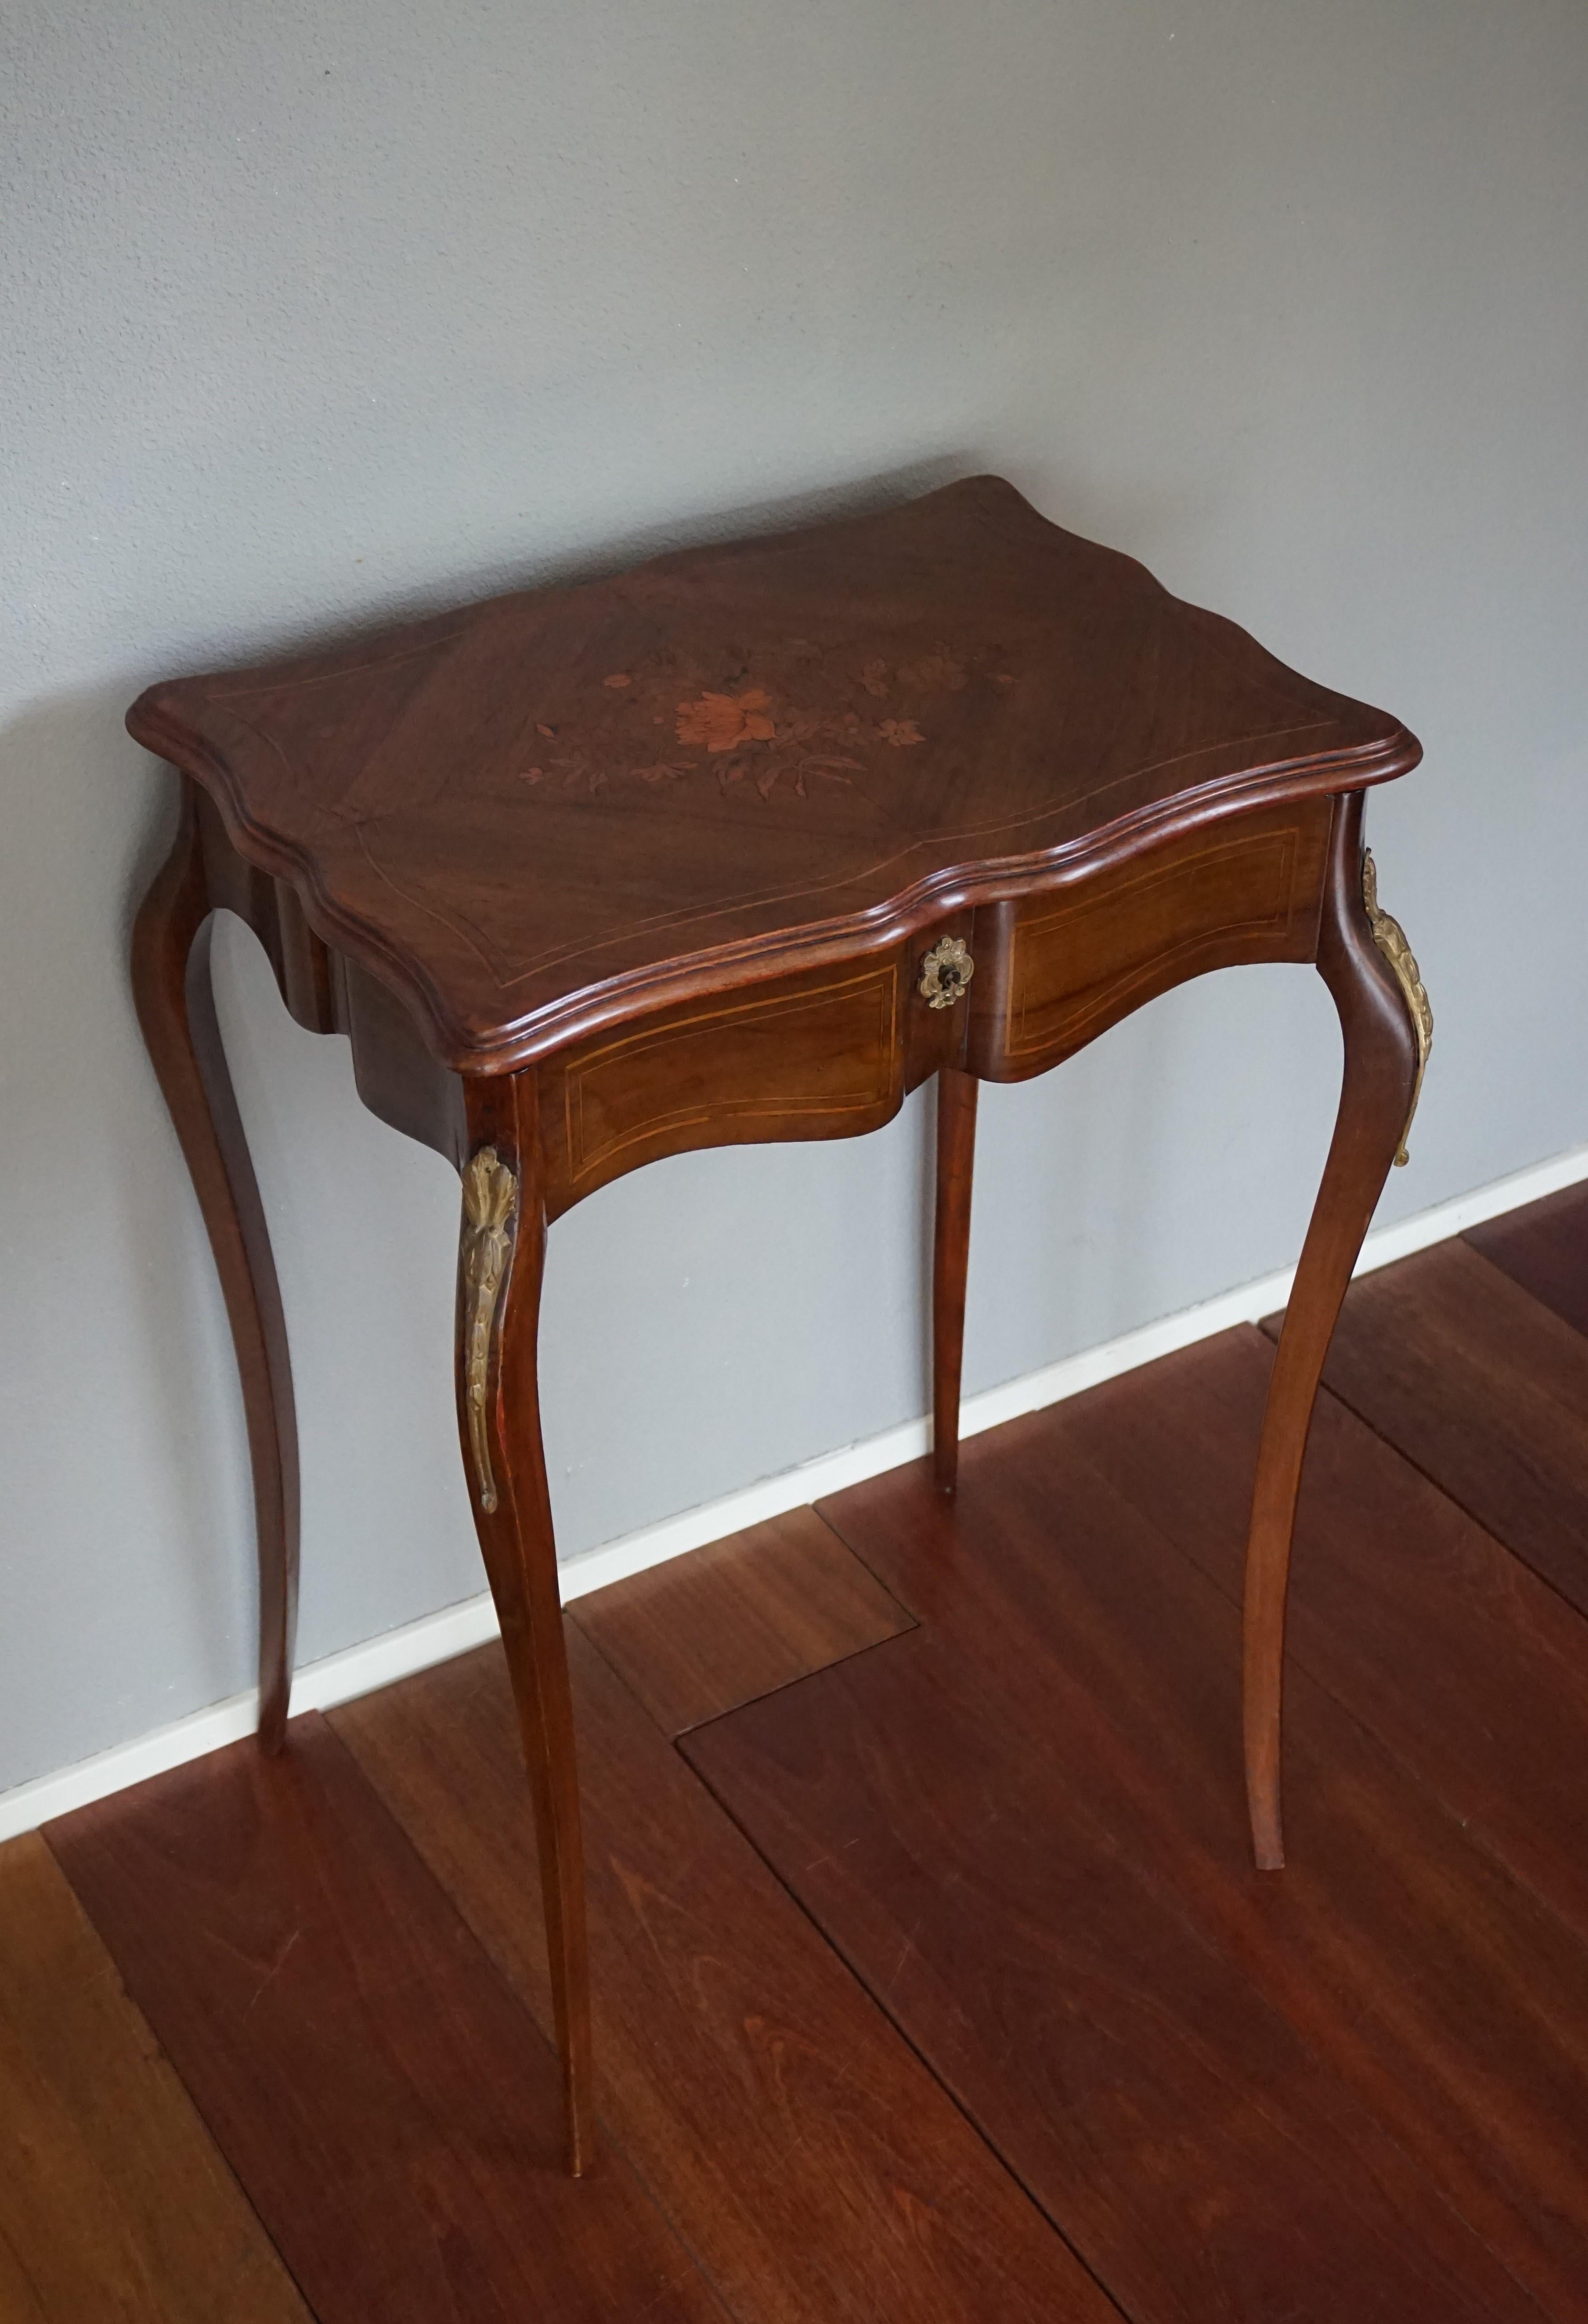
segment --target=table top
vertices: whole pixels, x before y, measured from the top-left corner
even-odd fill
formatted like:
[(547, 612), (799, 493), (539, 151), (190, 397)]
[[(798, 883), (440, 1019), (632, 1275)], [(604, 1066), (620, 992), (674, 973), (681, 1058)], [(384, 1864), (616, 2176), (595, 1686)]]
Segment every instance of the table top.
[(133, 735), (206, 785), (244, 857), (296, 887), (316, 932), (401, 991), (437, 1054), (460, 1070), (505, 1071), (601, 1022), (895, 940), (966, 902), (1020, 892), (1084, 860), (1118, 856), (1208, 818), (1268, 801), (1383, 781), (1417, 763), (1419, 745), (1393, 717), (1301, 678), (1233, 623), (1173, 598), (1138, 562), (1051, 525), (1002, 479), (979, 476), (875, 516), (664, 557), (603, 582), (509, 595), (385, 632), (342, 650), (152, 687), (127, 715)]

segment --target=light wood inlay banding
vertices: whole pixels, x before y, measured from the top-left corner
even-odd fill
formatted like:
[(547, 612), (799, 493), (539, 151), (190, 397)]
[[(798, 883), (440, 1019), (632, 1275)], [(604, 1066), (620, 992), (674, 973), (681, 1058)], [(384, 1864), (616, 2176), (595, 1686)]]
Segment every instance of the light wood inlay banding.
[(629, 1032), (570, 1061), (564, 1086), (568, 1176), (573, 1185), (611, 1168), (630, 1149), (671, 1139), (706, 1123), (729, 1120), (755, 1125), (759, 1135), (799, 1134), (794, 1124), (824, 1122), (840, 1130), (844, 1116), (873, 1116), (901, 1094), (898, 967), (892, 960), (835, 976), (819, 983), (694, 1011), (660, 1027)]
[(1084, 889), (1029, 910), (1017, 923), (1012, 947), (1002, 1040), (1004, 1058), (1017, 1067), (1071, 1053), (1151, 996), (1202, 971), (1247, 959), (1309, 957), (1314, 945), (1328, 816), (1316, 812), (1291, 815), (1284, 823), (1224, 838), (1203, 838), (1145, 870), (1087, 882)]

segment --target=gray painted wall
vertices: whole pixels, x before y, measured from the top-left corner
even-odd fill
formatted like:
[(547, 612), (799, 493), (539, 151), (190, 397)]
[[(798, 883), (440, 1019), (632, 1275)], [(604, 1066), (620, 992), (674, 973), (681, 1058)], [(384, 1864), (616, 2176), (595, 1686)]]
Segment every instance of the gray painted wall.
[[(1381, 1215), (1419, 1208), (1588, 1138), (1583, 581), (1588, 525), (1588, 20), (1577, 0), (916, 1), (613, 0), (232, 5), (13, 0), (5, 18), (0, 456), (6, 626), (0, 641), (0, 1785), (64, 1764), (245, 1685), (254, 1647), (242, 1425), (217, 1292), (171, 1133), (139, 1048), (124, 971), (128, 911), (169, 834), (172, 784), (120, 731), (124, 705), (153, 677), (258, 654), (343, 625), (998, 468), (1058, 521), (1139, 555), (1177, 591), (1231, 613), (1309, 674), (1393, 707), (1423, 734), (1427, 765), (1371, 810), (1386, 902), (1408, 923), (1438, 1010), (1438, 1045), (1412, 1155)], [(549, 1444), (563, 1547), (572, 1553), (921, 1411), (926, 1099), (873, 1140), (681, 1158), (606, 1191), (555, 1231), (545, 1326)], [(1338, 1036), (1317, 980), (1282, 967), (1208, 980), (1159, 1001), (1054, 1078), (984, 1100), (966, 1386), (987, 1386), (1286, 1262), (1296, 1251), (1331, 1119)], [(306, 1657), (474, 1593), (481, 1582), (449, 1409), (456, 1179), (359, 1111), (345, 1048), (292, 1028), (250, 938), (230, 926), (220, 951), (225, 1014), (279, 1252), (303, 1406)]]

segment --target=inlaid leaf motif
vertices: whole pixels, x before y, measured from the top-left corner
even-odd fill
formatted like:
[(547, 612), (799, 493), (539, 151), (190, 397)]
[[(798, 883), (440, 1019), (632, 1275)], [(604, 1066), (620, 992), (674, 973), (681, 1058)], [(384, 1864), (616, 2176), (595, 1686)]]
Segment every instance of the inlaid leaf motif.
[(880, 724), (880, 731), (883, 739), (893, 747), (906, 747), (922, 743), (926, 739), (914, 719), (884, 719)]

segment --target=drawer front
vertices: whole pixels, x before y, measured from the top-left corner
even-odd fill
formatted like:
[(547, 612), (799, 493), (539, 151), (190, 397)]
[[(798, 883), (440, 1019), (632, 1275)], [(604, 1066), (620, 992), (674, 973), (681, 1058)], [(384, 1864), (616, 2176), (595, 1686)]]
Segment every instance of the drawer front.
[(978, 1028), (984, 1065), (995, 1077), (1020, 1078), (1070, 1054), (1150, 998), (1204, 971), (1241, 963), (1314, 957), (1333, 804), (1327, 798), (1264, 813), (1170, 843), (1146, 862), (1094, 875), (1055, 895), (1026, 900), (1013, 912), (1000, 1009)]
[(896, 1111), (903, 1096), (900, 960), (891, 953), (882, 960), (811, 973), (746, 993), (681, 1006), (655, 1019), (585, 1042), (548, 1069), (544, 1136), (558, 1209), (624, 1172), (665, 1154), (710, 1144), (842, 1136), (878, 1127)]

